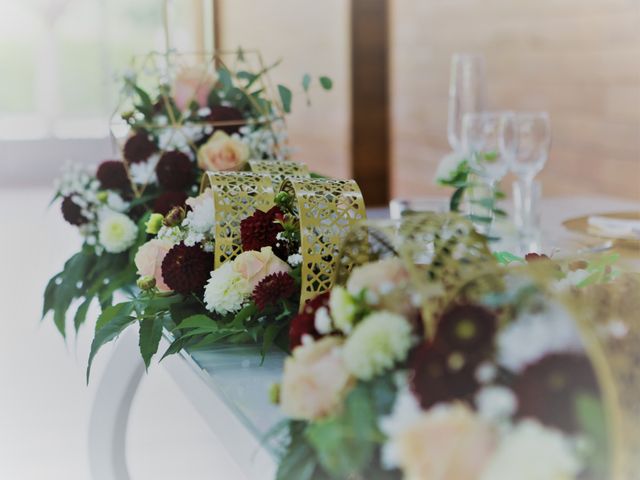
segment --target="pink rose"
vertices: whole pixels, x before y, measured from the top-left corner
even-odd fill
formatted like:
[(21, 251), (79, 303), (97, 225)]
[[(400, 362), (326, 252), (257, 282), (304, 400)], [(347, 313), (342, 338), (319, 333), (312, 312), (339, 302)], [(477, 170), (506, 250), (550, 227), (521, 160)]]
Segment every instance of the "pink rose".
[(249, 159), (250, 154), (249, 147), (235, 137), (231, 137), (221, 130), (217, 130), (198, 150), (197, 155), (198, 165), (202, 170), (209, 171), (237, 171), (241, 169)]
[(182, 111), (186, 110), (193, 100), (201, 107), (207, 105), (208, 97), (216, 82), (214, 76), (203, 67), (185, 67), (178, 72), (174, 80), (172, 95), (177, 107)]
[(348, 292), (355, 296), (365, 291), (365, 298), (370, 305), (386, 310), (403, 315), (411, 319), (417, 314), (417, 308), (412, 305), (410, 280), (409, 273), (400, 259), (394, 257), (373, 262), (354, 268), (350, 275), (346, 285)]
[(337, 337), (326, 337), (309, 344), (300, 346), (294, 350), (293, 355), (285, 360), (283, 378), (280, 393), (281, 408), (289, 417), (297, 419), (315, 420), (339, 411), (347, 393), (354, 382), (344, 363), (342, 355), (342, 346), (343, 340)]
[(271, 247), (264, 247), (259, 251), (249, 251), (241, 253), (233, 262), (233, 269), (249, 282), (252, 291), (257, 286), (259, 282), (269, 275), (283, 272), (288, 274), (291, 270), (289, 265), (274, 254)]
[(173, 247), (173, 243), (168, 240), (153, 239), (140, 246), (136, 254), (134, 261), (140, 276), (151, 276), (155, 278), (156, 282), (156, 287), (161, 291), (171, 291), (164, 281), (162, 274), (162, 261), (169, 250)]
[(404, 474), (404, 478), (410, 480), (476, 480), (487, 464), (495, 450), (497, 441), (497, 434), (491, 426), (471, 411), (468, 407), (458, 404), (451, 406), (436, 406), (425, 413), (407, 428), (392, 439), (395, 444), (399, 464)]

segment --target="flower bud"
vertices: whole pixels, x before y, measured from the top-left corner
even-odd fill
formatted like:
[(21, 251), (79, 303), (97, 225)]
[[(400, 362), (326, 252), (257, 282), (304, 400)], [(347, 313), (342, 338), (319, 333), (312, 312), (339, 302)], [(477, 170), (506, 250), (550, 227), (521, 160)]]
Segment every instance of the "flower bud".
[(287, 192), (285, 191), (281, 191), (276, 195), (274, 200), (276, 205), (280, 207), (285, 209), (289, 209), (291, 207), (292, 199), (291, 195)]
[(185, 217), (186, 213), (184, 207), (173, 207), (166, 215), (163, 222), (166, 227), (172, 227), (179, 226)]
[(156, 213), (152, 213), (145, 225), (146, 227), (146, 233), (151, 234), (157, 234), (163, 224), (164, 218), (163, 214)]
[(106, 191), (99, 191), (96, 196), (97, 200), (103, 203), (106, 203), (108, 199), (108, 192)]
[(280, 403), (280, 384), (276, 383), (275, 383), (270, 386), (268, 393), (269, 399), (271, 403), (276, 404), (276, 405)]
[(156, 281), (154, 277), (149, 275), (145, 276), (141, 276), (137, 281), (137, 285), (140, 289), (145, 291), (153, 289), (156, 285)]

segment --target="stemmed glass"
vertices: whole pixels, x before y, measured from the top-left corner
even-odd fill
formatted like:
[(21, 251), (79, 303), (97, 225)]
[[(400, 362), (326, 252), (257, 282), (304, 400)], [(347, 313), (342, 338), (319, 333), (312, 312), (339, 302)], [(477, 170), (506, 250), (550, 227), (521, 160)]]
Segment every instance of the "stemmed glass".
[(486, 72), (484, 59), (481, 55), (473, 54), (460, 54), (454, 54), (452, 59), (449, 92), (447, 136), (449, 143), (454, 152), (460, 155), (463, 153), (462, 142), (462, 122), (465, 114), (480, 112), (486, 110)]
[(515, 173), (517, 179), (514, 184), (515, 224), (524, 235), (530, 235), (536, 227), (536, 194), (534, 186), (534, 178), (543, 168), (547, 160), (551, 141), (551, 131), (549, 114), (545, 112), (539, 112), (527, 113), (511, 113), (504, 117), (501, 128), (501, 149), (508, 158), (511, 170)]
[[(494, 203), (496, 185), (505, 175), (509, 168), (509, 160), (504, 150), (501, 146), (502, 125), (506, 114), (502, 112), (482, 112), (480, 113), (468, 113), (463, 116), (462, 125), (462, 147), (473, 173), (485, 184), (483, 189), (482, 185), (472, 188), (470, 204), (472, 217), (478, 227), (483, 227), (484, 233), (488, 236), (494, 217)], [(478, 211), (484, 212), (481, 214), (475, 213)]]

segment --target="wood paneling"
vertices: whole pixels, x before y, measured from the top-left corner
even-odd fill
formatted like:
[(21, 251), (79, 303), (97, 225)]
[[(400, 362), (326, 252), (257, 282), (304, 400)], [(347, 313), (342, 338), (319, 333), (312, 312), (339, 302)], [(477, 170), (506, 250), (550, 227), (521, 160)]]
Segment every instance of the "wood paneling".
[(417, 196), (446, 192), (433, 185), (433, 176), (439, 160), (449, 149), (446, 138), (447, 95), (450, 57), (456, 51), (471, 51), (483, 53), (487, 59), (490, 105), (493, 109), (548, 110), (552, 116), (553, 144), (549, 162), (541, 176), (545, 194), (600, 193), (640, 199), (640, 1), (629, 0), (393, 0), (392, 4), (392, 154), (393, 164), (392, 191), (395, 196)]
[[(340, 178), (350, 177), (351, 120), (350, 113), (349, 3), (343, 0), (218, 0), (221, 31), (220, 42), (225, 49), (246, 48), (259, 48), (267, 63), (282, 59), (281, 65), (273, 71), (272, 77), (275, 82), (284, 83), (294, 91), (293, 111), (288, 120), (290, 141), (297, 149), (294, 159), (305, 162), (315, 171)], [(311, 96), (311, 107), (307, 108), (301, 86), (301, 80), (304, 73), (310, 73), (316, 80), (319, 75), (328, 75), (334, 80), (334, 88), (330, 93), (323, 92), (316, 83)]]
[(388, 45), (388, 17), (387, 0), (351, 0), (351, 54), (352, 126), (352, 155), (353, 175), (362, 190), (367, 205), (387, 205), (389, 200), (389, 157), (390, 151), (389, 138)]

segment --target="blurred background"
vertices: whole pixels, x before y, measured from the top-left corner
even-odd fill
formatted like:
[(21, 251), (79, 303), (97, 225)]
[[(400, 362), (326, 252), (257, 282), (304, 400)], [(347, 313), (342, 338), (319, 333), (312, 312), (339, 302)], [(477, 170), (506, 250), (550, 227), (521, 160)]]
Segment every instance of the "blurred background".
[[(331, 76), (334, 86), (330, 93), (314, 92), (310, 109), (299, 94), (288, 123), (296, 160), (306, 162), (313, 170), (337, 177), (356, 177), (369, 205), (384, 205), (393, 197), (412, 198), (451, 194), (433, 182), (439, 160), (450, 151), (447, 136), (447, 109), (451, 56), (458, 51), (485, 55), (489, 109), (544, 110), (551, 115), (553, 142), (549, 160), (541, 176), (545, 195), (600, 194), (640, 200), (640, 0), (170, 0), (168, 23), (160, 0), (0, 0), (0, 197), (11, 212), (4, 216), (0, 246), (0, 318), (3, 330), (0, 341), (0, 479), (89, 479), (86, 447), (88, 417), (96, 385), (85, 386), (84, 373), (92, 325), (65, 344), (50, 322), (38, 323), (41, 293), (46, 281), (81, 243), (73, 228), (62, 224), (56, 207), (45, 213), (54, 180), (66, 160), (93, 165), (116, 154), (109, 133), (110, 118), (118, 106), (119, 85), (115, 78), (128, 68), (132, 56), (165, 49), (167, 26), (170, 44), (181, 52), (258, 47), (267, 62), (284, 59), (272, 75), (275, 82), (299, 87), (303, 73)], [(163, 370), (157, 367), (145, 379), (135, 403), (127, 446), (133, 478), (240, 478), (235, 467)], [(98, 378), (109, 354), (107, 347), (94, 366), (94, 378)], [(187, 477), (181, 469), (183, 464), (192, 465)]]
[[(227, 49), (259, 47), (267, 61), (284, 60), (273, 74), (275, 81), (298, 86), (303, 73), (332, 76), (334, 92), (315, 96), (309, 109), (300, 96), (289, 121), (292, 142), (299, 150), (296, 158), (325, 174), (358, 179), (370, 203), (384, 203), (394, 196), (417, 197), (439, 192), (431, 180), (439, 159), (449, 151), (446, 135), (447, 99), (451, 55), (459, 51), (482, 53), (486, 59), (490, 109), (548, 110), (553, 123), (553, 148), (542, 178), (546, 194), (600, 193), (638, 199), (640, 195), (640, 6), (639, 0), (393, 0), (173, 0), (170, 4), (170, 44), (181, 51), (202, 51), (214, 46)], [(165, 48), (162, 2), (155, 0), (0, 0), (0, 69), (3, 75), (0, 96), (0, 185), (47, 184), (65, 159), (95, 163), (113, 154), (108, 137), (109, 118), (118, 104), (118, 85), (113, 78), (129, 65), (131, 56)]]

